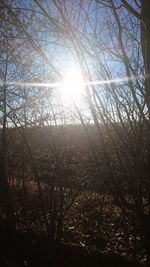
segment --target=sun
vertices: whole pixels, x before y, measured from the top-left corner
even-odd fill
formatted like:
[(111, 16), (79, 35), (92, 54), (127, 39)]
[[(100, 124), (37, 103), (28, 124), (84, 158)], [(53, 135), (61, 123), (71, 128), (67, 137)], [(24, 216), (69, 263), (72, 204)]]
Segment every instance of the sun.
[(82, 74), (79, 70), (72, 69), (68, 71), (65, 74), (62, 82), (61, 91), (60, 93), (63, 101), (64, 105), (72, 105), (72, 103), (76, 103), (76, 104), (82, 101), (83, 95), (85, 91), (85, 85), (84, 80)]

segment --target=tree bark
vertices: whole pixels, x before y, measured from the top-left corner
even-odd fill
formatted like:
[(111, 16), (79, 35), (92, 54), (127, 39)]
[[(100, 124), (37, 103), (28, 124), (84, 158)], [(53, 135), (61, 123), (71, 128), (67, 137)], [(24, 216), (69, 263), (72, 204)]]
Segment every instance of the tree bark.
[(144, 61), (145, 71), (145, 87), (146, 97), (145, 101), (146, 101), (148, 108), (148, 112), (149, 118), (150, 120), (150, 1), (148, 0), (142, 0), (141, 5), (141, 15), (142, 19), (141, 20), (141, 40), (142, 52)]

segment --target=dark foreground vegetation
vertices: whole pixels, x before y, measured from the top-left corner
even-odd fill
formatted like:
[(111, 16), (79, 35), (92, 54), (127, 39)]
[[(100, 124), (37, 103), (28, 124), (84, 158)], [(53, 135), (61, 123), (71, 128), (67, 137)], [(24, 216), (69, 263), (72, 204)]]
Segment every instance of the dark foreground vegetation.
[(105, 254), (97, 253), (99, 254), (93, 253), (89, 253), (87, 250), (76, 244), (69, 244), (69, 243), (58, 245), (54, 243), (52, 245), (47, 238), (41, 238), (37, 236), (30, 232), (27, 232), (23, 234), (15, 233), (14, 236), (9, 236), (9, 239), (5, 240), (6, 244), (3, 242), (0, 257), (1, 255), (1, 266), (7, 267), (10, 266), (16, 267), (33, 266), (41, 266), (45, 267), (52, 266), (56, 267), (59, 266), (67, 267), (71, 266), (75, 267), (82, 266), (96, 267), (101, 266), (108, 266), (117, 267), (121, 266), (126, 267), (132, 267), (130, 266), (136, 267), (141, 266), (132, 260), (127, 260), (126, 258), (113, 254)]
[[(132, 170), (133, 180), (126, 181), (122, 178), (125, 170), (117, 169), (114, 181), (110, 180), (109, 174), (104, 172), (108, 167), (108, 163), (101, 153), (97, 154), (97, 159), (106, 177), (99, 173), (87, 134), (81, 125), (70, 125), (66, 126), (36, 127), (27, 129), (21, 128), (17, 129), (9, 129), (7, 132), (7, 141), (8, 143), (6, 156), (9, 191), (6, 206), (6, 214), (8, 218), (2, 217), (0, 226), (1, 244), (1, 265), (4, 266), (60, 266), (138, 266), (145, 264), (146, 259), (145, 240), (149, 242), (148, 237), (143, 236), (149, 227), (149, 225), (143, 229), (143, 223), (141, 215), (135, 210), (137, 209), (139, 213), (139, 204), (135, 202), (129, 189), (133, 190), (134, 196), (137, 192), (137, 185), (136, 176), (138, 165), (134, 166)], [(105, 143), (105, 148), (109, 147), (109, 152), (112, 158), (111, 162), (117, 167), (115, 162), (115, 154), (113, 148), (111, 139), (108, 138), (105, 128), (101, 125), (103, 140)], [(98, 152), (102, 150), (94, 124), (87, 127), (88, 134), (95, 145)], [(144, 184), (144, 195), (143, 206), (145, 210), (145, 217), (147, 212), (147, 204), (146, 200), (147, 188)], [(130, 139), (131, 141), (130, 146), (135, 146), (135, 144), (131, 134)], [(131, 206), (125, 210), (122, 201)], [(117, 191), (115, 180), (121, 191)], [(111, 126), (108, 130), (115, 134)], [(148, 131), (144, 129), (144, 137)], [(121, 127), (118, 123), (118, 128), (121, 132)], [(119, 153), (123, 158), (123, 151)], [(25, 134), (27, 146), (24, 139)], [(145, 162), (147, 157), (145, 153)], [(132, 160), (131, 164), (135, 164)]]

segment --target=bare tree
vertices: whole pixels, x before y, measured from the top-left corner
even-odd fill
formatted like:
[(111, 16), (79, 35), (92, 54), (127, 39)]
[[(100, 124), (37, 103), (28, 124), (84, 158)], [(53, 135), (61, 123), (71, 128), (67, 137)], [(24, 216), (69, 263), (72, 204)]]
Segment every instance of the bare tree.
[[(64, 55), (77, 63), (84, 78), (85, 84), (85, 103), (86, 111), (96, 130), (96, 136), (90, 136), (89, 125), (77, 102), (73, 100), (75, 115), (81, 123), (87, 135), (93, 155), (98, 179), (102, 181), (103, 187), (111, 196), (120, 213), (120, 216), (124, 216), (130, 225), (131, 234), (136, 241), (139, 237), (147, 254), (149, 267), (150, 249), (150, 235), (149, 224), (150, 220), (149, 163), (149, 132), (150, 128), (149, 119), (149, 81), (150, 63), (148, 53), (150, 44), (149, 39), (149, 16), (148, 1), (112, 1), (61, 1), (57, 0), (44, 2), (37, 0), (33, 0), (31, 7), (11, 5), (2, 0), (2, 4), (10, 18), (9, 23), (17, 33), (17, 37), (23, 40), (24, 44), (29, 46), (23, 50), (31, 53), (31, 64), (27, 65), (28, 56), (21, 50), (22, 68), (19, 69), (20, 79), (12, 85), (23, 93), (14, 99), (15, 103), (6, 104), (7, 81), (7, 57), (5, 61), (3, 91), (2, 139), (3, 155), (3, 178), (6, 183), (7, 177), (5, 168), (6, 140), (7, 108), (9, 108), (9, 117), (21, 134), (24, 143), (30, 156), (30, 164), (26, 162), (32, 170), (37, 183), (41, 206), (48, 231), (53, 239), (60, 241), (62, 234), (64, 217), (78, 195), (78, 190), (71, 191), (70, 202), (66, 206), (65, 199), (67, 192), (65, 185), (67, 177), (66, 170), (70, 168), (66, 158), (67, 150), (67, 143), (63, 140), (65, 133), (55, 139), (52, 130), (54, 124), (58, 129), (60, 125), (65, 129), (68, 114), (58, 96), (54, 93), (55, 89), (46, 88), (46, 83), (61, 81), (64, 65), (59, 64)], [(43, 198), (43, 193), (41, 189), (41, 170), (38, 164), (37, 155), (27, 136), (28, 130), (33, 127), (44, 130), (47, 125), (51, 129), (50, 138), (54, 143), (49, 142), (49, 151), (43, 152), (45, 158), (47, 153), (50, 157), (51, 163), (48, 167), (50, 173), (48, 189), (49, 195), (49, 214)], [(22, 178), (24, 182), (25, 171), (23, 169)], [(38, 84), (44, 84), (40, 90)], [(16, 12), (24, 12), (16, 16)], [(26, 160), (24, 153), (23, 165)], [(19, 102), (16, 108), (16, 98)], [(41, 155), (38, 160), (43, 160)], [(22, 66), (26, 63), (26, 69)]]

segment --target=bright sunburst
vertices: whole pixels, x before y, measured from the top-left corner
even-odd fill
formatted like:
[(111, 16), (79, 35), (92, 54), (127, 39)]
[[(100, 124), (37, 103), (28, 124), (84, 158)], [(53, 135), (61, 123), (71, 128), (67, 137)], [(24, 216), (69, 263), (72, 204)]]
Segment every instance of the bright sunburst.
[(73, 103), (71, 102), (75, 102), (77, 103), (82, 101), (82, 97), (84, 93), (85, 89), (85, 85), (83, 77), (80, 71), (78, 70), (72, 69), (69, 71), (67, 71), (65, 75), (63, 80), (60, 94), (61, 94), (64, 105), (69, 105)]

